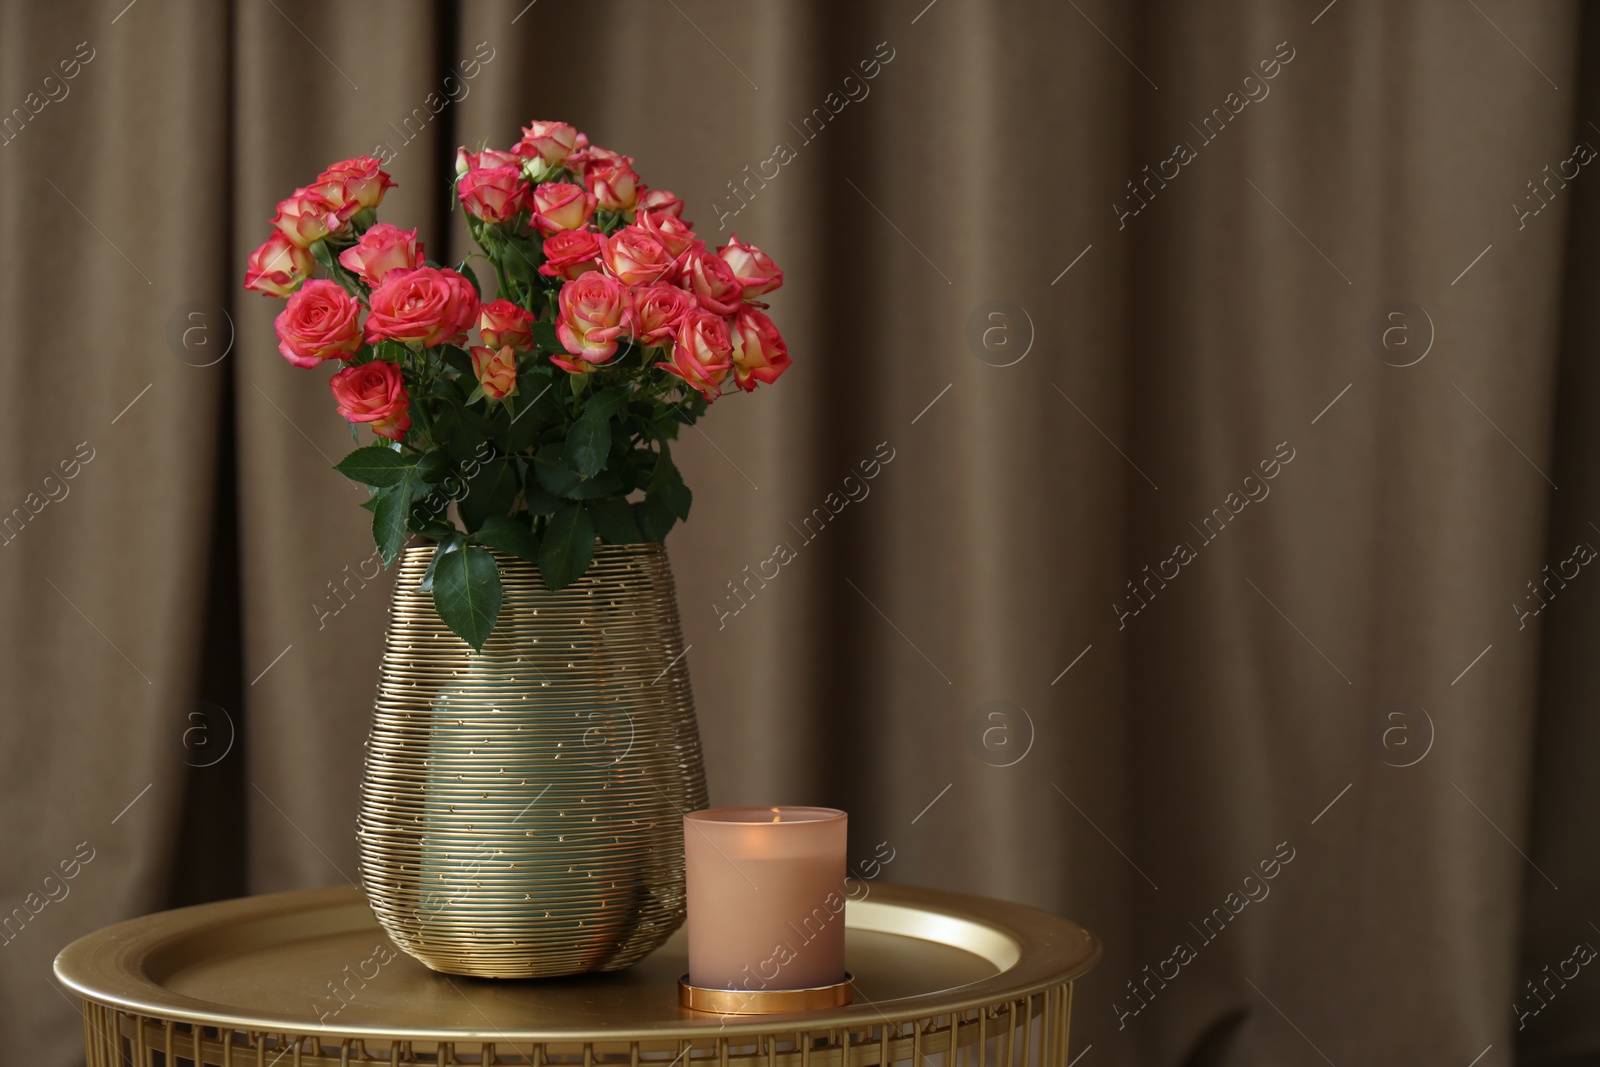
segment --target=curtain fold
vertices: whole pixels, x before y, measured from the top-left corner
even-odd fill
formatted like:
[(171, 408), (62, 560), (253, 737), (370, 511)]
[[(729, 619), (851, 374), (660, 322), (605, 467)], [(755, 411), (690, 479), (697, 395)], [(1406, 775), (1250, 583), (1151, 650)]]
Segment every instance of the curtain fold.
[[(1047, 2), (733, 3), (728, 0), (343, 4), (121, 0), (79, 10), (0, 4), (0, 317), (9, 327), (0, 370), (0, 660), (7, 668), (0, 764), (10, 819), (0, 847), (0, 1036), (41, 1064), (78, 1062), (82, 1027), (47, 971), (58, 948), (101, 925), (177, 903), (354, 879), (356, 790), (389, 593), (355, 489), (330, 467), (350, 448), (321, 374), (291, 369), (274, 349), (275, 303), (238, 288), (278, 200), (337, 158), (376, 154), (398, 183), (380, 211), (451, 262), (469, 250), (446, 185), (455, 145), (509, 145), (529, 118), (563, 118), (633, 156), (650, 184), (678, 192), (703, 237), (757, 242), (787, 271), (773, 308), (796, 361), (779, 386), (721, 405), (675, 448), (696, 508), (671, 545), (714, 803), (830, 803), (852, 812), (852, 860), (893, 849), (882, 878), (1007, 897), (1071, 916), (1101, 936), (1105, 960), (1075, 991), (1074, 1044), (1085, 1065), (1578, 1063), (1600, 1056), (1600, 977), (1549, 979), (1580, 945), (1597, 942), (1592, 640), (1600, 609), (1577, 547), (1600, 543), (1593, 437), (1597, 208), (1577, 143), (1600, 149), (1597, 19), (1576, 4)], [(774, 579), (750, 578), (781, 544), (795, 554)]]

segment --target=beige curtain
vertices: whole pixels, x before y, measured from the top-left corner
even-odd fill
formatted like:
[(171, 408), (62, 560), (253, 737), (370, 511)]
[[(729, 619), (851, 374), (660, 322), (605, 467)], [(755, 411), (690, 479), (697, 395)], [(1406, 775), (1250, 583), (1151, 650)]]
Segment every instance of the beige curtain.
[[(4, 664), (0, 913), (44, 900), (47, 874), (76, 869), (0, 948), (0, 1040), (31, 1063), (70, 1065), (82, 1054), (74, 1004), (48, 977), (59, 947), (104, 924), (182, 902), (346, 881), (355, 875), (353, 809), (387, 598), (354, 490), (329, 467), (348, 445), (322, 379), (286, 366), (271, 340), (272, 303), (239, 290), (244, 256), (264, 237), (275, 200), (335, 159), (383, 149), (398, 183), (382, 214), (421, 224), (430, 249), (463, 251), (442, 183), (455, 144), (509, 144), (527, 118), (564, 118), (636, 156), (648, 180), (682, 194), (703, 233), (724, 224), (775, 254), (788, 273), (774, 307), (796, 360), (782, 386), (721, 406), (680, 449), (696, 512), (671, 542), (715, 802), (833, 803), (853, 813), (852, 854), (895, 849), (884, 877), (1016, 899), (1077, 918), (1105, 942), (1105, 960), (1077, 992), (1074, 1035), (1086, 1065), (1592, 1062), (1600, 1053), (1600, 976), (1547, 981), (1598, 930), (1593, 646), (1600, 587), (1579, 561), (1600, 541), (1592, 313), (1600, 222), (1587, 161), (1600, 146), (1600, 30), (1578, 5), (1441, 0), (1207, 4), (950, 0), (609, 3), (114, 0), (89, 6), (0, 4), (0, 516), (0, 663)], [(782, 542), (798, 557), (741, 599), (729, 590)]]

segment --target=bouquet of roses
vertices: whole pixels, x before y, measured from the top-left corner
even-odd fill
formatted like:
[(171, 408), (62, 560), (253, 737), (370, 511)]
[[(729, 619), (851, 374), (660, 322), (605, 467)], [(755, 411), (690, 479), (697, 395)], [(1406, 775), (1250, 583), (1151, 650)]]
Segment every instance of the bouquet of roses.
[[(288, 300), (275, 325), (282, 355), (297, 367), (336, 365), (330, 384), (340, 415), (381, 439), (351, 452), (336, 469), (369, 488), (373, 535), (386, 565), (414, 534), (436, 542), (425, 582), (446, 625), (480, 650), (500, 611), (501, 585), (494, 551), (535, 563), (549, 589), (568, 586), (589, 568), (596, 539), (616, 545), (660, 540), (690, 510), (691, 496), (671, 458), (670, 442), (723, 392), (775, 382), (791, 361), (761, 298), (781, 285), (782, 273), (765, 253), (735, 237), (713, 252), (683, 219), (680, 198), (642, 183), (631, 158), (600, 147), (565, 122), (533, 122), (511, 151), (458, 149), (454, 193), (479, 249), (452, 268), (427, 260), (416, 232), (376, 221), (376, 210), (392, 181), (372, 158), (338, 162), (278, 205), (274, 233), (250, 258), (244, 287)], [(474, 260), (493, 272), (495, 300), (483, 302)]]

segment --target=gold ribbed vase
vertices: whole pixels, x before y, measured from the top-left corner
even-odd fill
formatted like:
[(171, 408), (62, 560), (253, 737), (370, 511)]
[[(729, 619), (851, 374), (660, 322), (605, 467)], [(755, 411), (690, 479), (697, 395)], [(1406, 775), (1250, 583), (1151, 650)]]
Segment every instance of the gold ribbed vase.
[(431, 545), (408, 548), (400, 560), (361, 791), (358, 831), (361, 877), (376, 918), (397, 946), (438, 972), (489, 977), (538, 977), (623, 969), (657, 948), (685, 919), (682, 814), (707, 806), (706, 786), (671, 572), (662, 545), (598, 546), (585, 577), (559, 592), (548, 592), (532, 564), (497, 555), (505, 596), (495, 629), (482, 652), (474, 652), (440, 621), (430, 594), (417, 590), (434, 551)]

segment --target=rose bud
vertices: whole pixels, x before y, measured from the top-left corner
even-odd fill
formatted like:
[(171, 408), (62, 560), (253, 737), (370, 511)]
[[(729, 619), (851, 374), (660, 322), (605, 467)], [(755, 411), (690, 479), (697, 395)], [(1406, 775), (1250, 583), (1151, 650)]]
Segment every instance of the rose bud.
[(552, 356), (552, 362), (570, 372), (587, 373), (611, 359), (618, 349), (618, 340), (631, 334), (634, 326), (634, 316), (627, 288), (615, 279), (592, 271), (564, 284), (558, 302), (557, 337), (574, 360)]
[(675, 338), (679, 326), (686, 315), (699, 306), (694, 297), (686, 291), (674, 285), (659, 283), (637, 288), (632, 295), (636, 318), (637, 339), (641, 344), (650, 345), (671, 344)]
[(355, 201), (359, 209), (372, 209), (379, 205), (387, 188), (397, 187), (387, 173), (381, 170), (379, 161), (368, 156), (361, 156), (334, 164), (319, 175), (318, 183), (341, 183), (347, 199)]
[(639, 196), (636, 209), (641, 212), (649, 211), (672, 216), (681, 219), (684, 206), (684, 201), (673, 193), (662, 189), (651, 189)]
[(662, 244), (644, 228), (630, 226), (602, 239), (601, 259), (606, 269), (611, 275), (629, 286), (648, 284), (664, 278), (674, 267), (674, 258)]
[(538, 267), (538, 272), (545, 276), (572, 280), (584, 273), (601, 269), (600, 259), (602, 236), (591, 230), (570, 230), (556, 233), (546, 238), (543, 243), (543, 251), (546, 261)]
[(688, 312), (680, 325), (670, 361), (656, 364), (702, 393), (709, 402), (720, 394), (720, 384), (726, 376), (731, 364), (731, 341), (727, 323), (724, 317), (697, 307)]
[(782, 285), (783, 273), (769, 256), (757, 247), (740, 242), (736, 235), (731, 235), (729, 243), (718, 250), (718, 255), (728, 263), (740, 284), (744, 301), (749, 301), (760, 295), (774, 291)]
[(584, 180), (601, 208), (613, 212), (621, 213), (633, 210), (640, 190), (639, 177), (628, 164), (608, 162), (590, 163), (584, 174)]
[(534, 318), (528, 311), (506, 299), (498, 299), (481, 307), (478, 322), (480, 334), (485, 345), (492, 349), (509, 346), (515, 349), (527, 350), (533, 347), (531, 328)]
[(366, 341), (373, 342), (386, 339), (432, 346), (459, 338), (477, 319), (479, 304), (478, 294), (466, 278), (452, 269), (423, 266), (412, 270), (391, 270), (369, 297), (369, 313), (366, 323)]
[(578, 186), (570, 183), (545, 183), (537, 186), (533, 194), (534, 212), (533, 221), (540, 233), (548, 236), (562, 231), (579, 229), (586, 224), (596, 207), (596, 197)]
[(342, 359), (354, 352), (361, 344), (361, 330), (357, 320), (359, 306), (339, 284), (327, 280), (312, 280), (289, 298), (285, 307), (275, 320), (275, 329), (280, 342), (280, 351), (289, 362), (299, 367), (310, 368), (330, 359)]
[(702, 249), (706, 246), (695, 234), (690, 226), (674, 215), (645, 210), (641, 205), (634, 224), (645, 229), (665, 246), (674, 259), (680, 259), (684, 253), (692, 249)]
[(680, 285), (694, 294), (702, 307), (719, 315), (732, 315), (742, 303), (742, 286), (727, 262), (718, 256), (702, 250), (691, 250), (682, 257), (678, 280)]
[(483, 221), (498, 224), (510, 222), (521, 212), (529, 208), (530, 185), (522, 176), (519, 167), (507, 167), (472, 170), (458, 179), (457, 190), (460, 201), (467, 213)]
[(274, 230), (269, 239), (250, 255), (243, 288), (259, 291), (265, 295), (286, 297), (314, 272), (317, 261), (309, 251), (291, 243), (281, 230)]
[(509, 344), (495, 349), (482, 346), (473, 346), (470, 350), (473, 371), (485, 396), (498, 400), (515, 393), (517, 389), (515, 352)]
[(338, 258), (341, 265), (361, 277), (370, 286), (378, 286), (391, 270), (416, 268), (425, 264), (424, 247), (417, 238), (418, 230), (404, 231), (389, 223), (376, 223), (367, 230), (356, 245), (343, 251)]
[(739, 309), (730, 328), (731, 354), (736, 384), (745, 391), (753, 391), (758, 383), (772, 384), (791, 364), (786, 345), (774, 324), (762, 311), (745, 304)]
[(340, 204), (330, 201), (324, 193), (311, 187), (302, 187), (277, 205), (277, 213), (272, 221), (290, 242), (301, 248), (307, 248), (316, 241), (324, 239), (332, 232), (343, 227), (344, 221), (339, 214)]
[(534, 121), (523, 129), (523, 137), (512, 150), (515, 155), (530, 161), (537, 159), (544, 165), (540, 169), (547, 171), (564, 162), (577, 146), (579, 135), (577, 130), (567, 123), (550, 121)]
[(522, 159), (513, 153), (492, 149), (484, 149), (477, 152), (469, 152), (464, 148), (458, 147), (456, 159), (456, 172), (459, 177), (471, 170), (490, 169), (509, 166), (521, 168)]
[(392, 362), (375, 361), (344, 369), (333, 375), (329, 382), (340, 414), (352, 423), (368, 423), (376, 435), (395, 440), (402, 440), (410, 426), (409, 399), (400, 367)]

